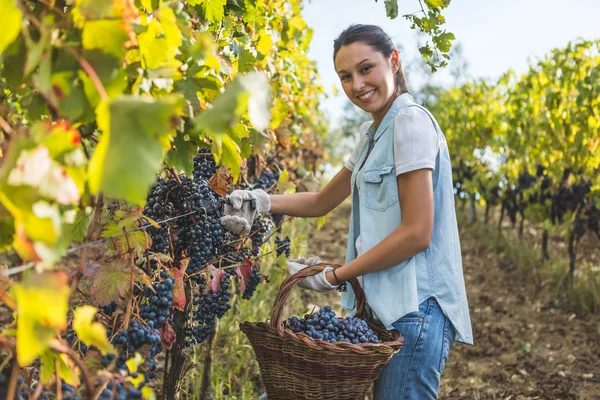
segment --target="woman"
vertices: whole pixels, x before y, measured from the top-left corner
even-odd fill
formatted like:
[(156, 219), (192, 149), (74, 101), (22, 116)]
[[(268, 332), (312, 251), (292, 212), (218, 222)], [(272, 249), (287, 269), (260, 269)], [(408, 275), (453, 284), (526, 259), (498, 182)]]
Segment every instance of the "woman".
[[(408, 91), (398, 51), (389, 37), (378, 26), (354, 25), (344, 30), (334, 42), (334, 64), (345, 93), (354, 104), (372, 115), (373, 120), (362, 125), (360, 129), (361, 140), (345, 165), (325, 188), (317, 193), (299, 193), (288, 195), (268, 195), (263, 190), (235, 191), (229, 196), (234, 210), (224, 216), (222, 222), (225, 227), (239, 233), (247, 232), (257, 214), (269, 212), (299, 217), (318, 217), (328, 213), (352, 194), (352, 213), (350, 223), (346, 263), (337, 270), (329, 269), (302, 282), (301, 286), (318, 291), (327, 291), (352, 278), (358, 278), (365, 291), (370, 317), (378, 320), (389, 329), (398, 329), (404, 338), (404, 347), (385, 367), (374, 385), (374, 400), (420, 399), (436, 399), (441, 376), (452, 342), (473, 343), (470, 320), (462, 269), (462, 263), (454, 203), (451, 167), (447, 145), (443, 133), (432, 115), (424, 108), (415, 103)], [(302, 258), (286, 264), (291, 274), (320, 260)], [(342, 295), (342, 307), (354, 312), (354, 294), (350, 287)], [(242, 203), (246, 199), (256, 199), (257, 209), (243, 212)]]

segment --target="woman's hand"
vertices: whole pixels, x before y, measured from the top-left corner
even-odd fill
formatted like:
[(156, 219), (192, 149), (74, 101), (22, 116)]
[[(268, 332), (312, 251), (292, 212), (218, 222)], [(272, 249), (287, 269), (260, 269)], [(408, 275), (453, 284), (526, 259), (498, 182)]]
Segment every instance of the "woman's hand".
[[(249, 235), (254, 220), (259, 214), (269, 213), (271, 206), (270, 197), (265, 191), (258, 189), (253, 191), (239, 190), (234, 190), (227, 198), (229, 204), (225, 203), (224, 214), (220, 221), (223, 227), (235, 234), (242, 235)], [(256, 208), (243, 206), (245, 200), (255, 200)]]
[[(319, 292), (325, 292), (336, 288), (338, 285), (333, 285), (327, 280), (326, 275), (328, 271), (332, 271), (333, 267), (327, 267), (318, 274), (306, 278), (299, 282), (298, 285), (303, 288), (309, 290), (313, 290)], [(286, 263), (286, 268), (291, 275), (297, 273), (297, 272), (310, 266), (318, 264), (322, 262), (318, 257), (311, 257), (307, 259), (303, 257), (299, 257), (297, 260), (288, 260)]]

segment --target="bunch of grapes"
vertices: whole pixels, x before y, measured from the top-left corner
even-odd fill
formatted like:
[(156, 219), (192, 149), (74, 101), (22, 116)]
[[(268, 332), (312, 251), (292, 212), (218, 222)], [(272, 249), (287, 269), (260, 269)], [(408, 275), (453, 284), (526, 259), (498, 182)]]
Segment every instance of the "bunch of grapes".
[(229, 303), (230, 297), (230, 275), (226, 272), (225, 275), (221, 280), (217, 292), (211, 290), (205, 291), (204, 277), (200, 282), (197, 293), (194, 294), (194, 308), (191, 314), (191, 318), (186, 327), (186, 338), (189, 344), (198, 344), (203, 342), (210, 334), (213, 328), (217, 318), (221, 318), (231, 307)]
[(73, 331), (71, 327), (69, 327), (66, 332), (66, 339), (70, 346), (76, 350), (77, 350), (83, 355), (87, 354), (88, 349), (87, 344), (86, 346), (83, 342), (79, 341), (78, 336), (74, 330)]
[(142, 394), (141, 390), (133, 387), (126, 387), (122, 382), (112, 383), (114, 382), (109, 382), (98, 398), (100, 400), (127, 400), (142, 399)]
[(278, 258), (281, 254), (285, 253), (286, 257), (289, 258), (290, 256), (290, 244), (291, 242), (289, 236), (286, 236), (283, 240), (278, 236), (277, 235), (275, 239), (276, 249), (276, 254)]
[[(126, 369), (125, 361), (141, 348), (145, 345), (150, 345), (150, 357), (148, 361), (149, 370), (154, 370), (156, 365), (154, 357), (162, 351), (160, 332), (154, 328), (150, 328), (143, 324), (134, 320), (129, 323), (129, 329), (121, 329), (114, 337), (111, 342), (117, 348), (120, 355), (117, 361), (117, 367), (120, 369)], [(105, 367), (112, 361), (113, 357), (106, 356), (102, 358), (102, 362)], [(112, 332), (109, 328), (106, 335), (110, 337)]]
[(204, 148), (200, 148), (197, 155), (193, 159), (193, 175), (194, 181), (206, 180), (207, 181), (216, 173), (217, 167), (216, 163), (210, 149)]
[(509, 187), (505, 192), (504, 196), (502, 200), (502, 214), (506, 210), (508, 214), (510, 220), (513, 226), (516, 224), (516, 217), (519, 210), (519, 207), (517, 199), (517, 193), (514, 189)]
[(144, 290), (142, 304), (140, 308), (140, 316), (150, 328), (159, 328), (163, 326), (170, 316), (170, 309), (173, 297), (173, 292), (174, 282), (165, 272), (161, 272), (161, 278), (166, 278), (163, 283), (153, 283), (152, 286), (153, 290), (148, 287)]
[[(8, 396), (8, 390), (10, 381), (10, 377), (12, 368), (12, 363), (9, 363), (4, 369), (0, 371), (0, 399), (6, 399)], [(17, 379), (17, 383), (14, 394), (14, 398), (21, 400), (28, 399), (29, 397), (28, 391), (26, 385), (24, 385), (24, 377), (19, 375)]]
[(279, 177), (270, 171), (265, 169), (261, 173), (255, 182), (253, 189), (262, 189), (267, 191), (273, 187), (277, 182)]
[(242, 298), (249, 301), (252, 297), (258, 285), (261, 281), (261, 274), (259, 270), (253, 267), (249, 280), (246, 282), (246, 286), (243, 295), (242, 293)]
[(325, 306), (317, 313), (305, 315), (303, 318), (292, 317), (285, 322), (285, 327), (295, 333), (301, 332), (316, 340), (323, 340), (332, 343), (342, 341), (354, 344), (369, 343), (380, 343), (377, 335), (370, 329), (365, 321), (358, 318), (338, 318), (330, 306)]
[[(177, 183), (173, 180), (166, 180), (160, 177), (159, 178), (147, 197), (147, 202), (143, 214), (151, 218), (156, 221), (161, 221), (173, 216), (179, 211), (179, 207), (176, 207), (177, 195)], [(168, 249), (169, 244), (167, 227), (162, 225), (159, 229), (153, 226), (146, 229), (152, 240), (152, 245), (150, 249), (153, 252), (159, 252), (166, 253)]]
[(256, 256), (260, 254), (261, 248), (266, 238), (267, 234), (272, 230), (273, 224), (271, 217), (267, 215), (260, 218), (256, 218), (253, 223), (250, 234), (252, 238), (252, 255)]

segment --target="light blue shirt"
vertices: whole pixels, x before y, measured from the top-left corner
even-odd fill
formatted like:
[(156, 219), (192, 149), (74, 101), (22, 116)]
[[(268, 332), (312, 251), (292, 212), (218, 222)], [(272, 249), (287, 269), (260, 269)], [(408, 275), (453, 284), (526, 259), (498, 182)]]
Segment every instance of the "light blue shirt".
[[(368, 305), (379, 320), (389, 329), (393, 329), (392, 324), (404, 315), (418, 310), (420, 302), (434, 296), (455, 329), (457, 341), (473, 345), (471, 325), (462, 267), (462, 261), (455, 210), (451, 166), (446, 140), (434, 117), (423, 107), (415, 103), (410, 94), (406, 93), (396, 99), (375, 132), (371, 128), (360, 145), (355, 157), (356, 169), (352, 164), (352, 209), (346, 258), (346, 264), (357, 257), (356, 240), (360, 235), (362, 252), (368, 251), (393, 232), (401, 224), (401, 209), (398, 197), (397, 174), (423, 168), (433, 168), (434, 221), (432, 235), (429, 248), (391, 268), (367, 274), (363, 278), (362, 282)], [(348, 291), (342, 294), (342, 307), (355, 313), (355, 296), (349, 286)], [(370, 139), (373, 143), (372, 151), (366, 158)], [(435, 135), (434, 139), (424, 135)]]

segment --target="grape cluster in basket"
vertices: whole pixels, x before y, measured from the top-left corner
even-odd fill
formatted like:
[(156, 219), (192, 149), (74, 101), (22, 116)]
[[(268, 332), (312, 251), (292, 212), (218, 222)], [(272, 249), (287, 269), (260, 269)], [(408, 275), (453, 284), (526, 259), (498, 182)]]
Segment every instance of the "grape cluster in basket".
[(303, 318), (291, 317), (286, 322), (286, 327), (295, 333), (301, 332), (316, 340), (323, 340), (332, 343), (343, 341), (354, 344), (369, 343), (380, 343), (377, 335), (370, 329), (365, 321), (354, 317), (338, 318), (330, 306), (326, 306), (320, 309), (318, 313), (310, 314), (306, 314)]

